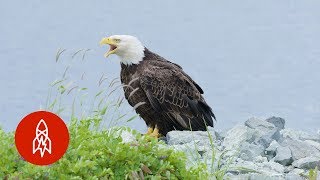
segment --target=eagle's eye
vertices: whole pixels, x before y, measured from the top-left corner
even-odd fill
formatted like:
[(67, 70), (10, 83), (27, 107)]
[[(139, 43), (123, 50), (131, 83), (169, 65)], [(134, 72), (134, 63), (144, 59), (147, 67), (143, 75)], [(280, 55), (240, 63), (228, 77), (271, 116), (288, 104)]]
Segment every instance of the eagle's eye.
[(119, 39), (115, 39), (113, 40), (117, 43), (120, 43), (122, 41)]

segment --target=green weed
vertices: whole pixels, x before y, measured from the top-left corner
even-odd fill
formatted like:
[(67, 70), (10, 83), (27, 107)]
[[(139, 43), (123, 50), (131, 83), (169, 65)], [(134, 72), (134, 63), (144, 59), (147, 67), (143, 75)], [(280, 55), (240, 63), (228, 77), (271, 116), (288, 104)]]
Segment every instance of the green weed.
[[(188, 169), (186, 165), (186, 157), (184, 153), (175, 151), (169, 148), (161, 141), (143, 136), (136, 131), (125, 127), (115, 127), (120, 121), (127, 122), (134, 120), (137, 116), (129, 116), (121, 111), (123, 104), (123, 97), (112, 96), (121, 86), (117, 78), (113, 79), (102, 76), (97, 84), (103, 89), (98, 91), (91, 102), (88, 99), (88, 88), (77, 84), (67, 78), (66, 73), (70, 70), (72, 66), (68, 64), (61, 78), (51, 83), (48, 95), (46, 102), (45, 109), (61, 114), (62, 112), (69, 113), (70, 120), (68, 126), (70, 137), (70, 143), (66, 154), (58, 161), (52, 165), (44, 166), (37, 166), (29, 163), (22, 159), (16, 149), (14, 143), (14, 132), (4, 132), (0, 127), (0, 179), (209, 179), (210, 175), (207, 170), (204, 164), (194, 166)], [(134, 135), (134, 141), (127, 143), (123, 142), (121, 135), (123, 131), (128, 131)], [(81, 49), (72, 55), (70, 59), (76, 59), (77, 55), (82, 53), (81, 60), (85, 59), (89, 49)], [(64, 99), (73, 96), (73, 101), (70, 111), (63, 103)], [(59, 49), (56, 56), (55, 60), (58, 64), (59, 60), (66, 51), (65, 49)], [(89, 104), (91, 104), (90, 110), (84, 108)], [(112, 79), (109, 84), (105, 85), (108, 79)], [(80, 108), (80, 115), (75, 110)], [(107, 122), (107, 126), (103, 125)]]
[[(3, 138), (0, 144), (0, 152), (2, 156), (0, 163), (0, 177), (12, 179), (18, 178), (47, 179), (142, 179), (147, 179), (158, 178), (173, 179), (190, 178), (194, 179), (204, 177), (206, 173), (199, 167), (188, 170), (186, 167), (186, 160), (185, 155), (181, 152), (176, 152), (168, 148), (164, 148), (165, 144), (156, 140), (145, 137), (133, 130), (122, 127), (105, 130), (99, 130), (101, 119), (92, 118), (79, 119), (73, 118), (69, 125), (70, 139), (70, 143), (66, 154), (57, 162), (48, 166), (39, 166), (33, 165), (23, 160), (19, 155), (13, 143), (13, 133), (6, 133), (0, 129), (0, 134)], [(135, 141), (131, 143), (123, 143), (120, 134), (121, 131), (129, 131), (134, 135)]]

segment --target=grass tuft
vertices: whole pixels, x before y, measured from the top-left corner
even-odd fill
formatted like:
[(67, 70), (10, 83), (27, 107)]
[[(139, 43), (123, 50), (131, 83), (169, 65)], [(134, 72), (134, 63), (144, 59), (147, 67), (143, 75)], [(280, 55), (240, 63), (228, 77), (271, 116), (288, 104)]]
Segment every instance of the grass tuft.
[[(107, 130), (100, 130), (101, 117), (88, 117), (83, 119), (79, 119), (73, 118), (69, 124), (70, 142), (67, 152), (58, 162), (48, 166), (39, 166), (33, 165), (23, 160), (19, 155), (13, 144), (14, 133), (7, 133), (0, 129), (0, 136), (4, 138), (0, 143), (0, 154), (2, 154), (2, 159), (0, 162), (0, 178), (12, 178), (53, 179), (134, 179), (138, 178), (143, 179), (161, 178), (170, 179), (202, 179), (208, 177), (201, 167), (196, 167), (189, 170), (186, 167), (186, 156), (181, 152), (177, 152), (167, 148), (164, 148), (165, 144), (156, 140), (145, 137), (133, 130), (123, 127), (111, 128)], [(130, 143), (123, 143), (121, 135), (122, 131), (130, 131), (134, 136), (134, 141)]]

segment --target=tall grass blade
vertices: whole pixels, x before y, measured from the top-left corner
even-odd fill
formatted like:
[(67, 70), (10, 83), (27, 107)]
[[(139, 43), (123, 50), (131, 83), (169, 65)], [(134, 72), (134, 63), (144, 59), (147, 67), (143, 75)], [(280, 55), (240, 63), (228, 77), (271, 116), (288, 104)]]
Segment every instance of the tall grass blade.
[(57, 63), (62, 53), (66, 51), (66, 49), (63, 49), (59, 48), (56, 54), (56, 59), (55, 59)]

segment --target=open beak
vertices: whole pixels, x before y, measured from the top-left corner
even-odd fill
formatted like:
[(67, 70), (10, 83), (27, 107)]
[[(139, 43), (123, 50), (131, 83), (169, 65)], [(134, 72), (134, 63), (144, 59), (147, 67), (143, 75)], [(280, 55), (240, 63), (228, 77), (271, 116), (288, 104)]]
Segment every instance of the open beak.
[(100, 44), (101, 46), (106, 44), (110, 45), (110, 47), (109, 51), (104, 54), (104, 57), (107, 58), (110, 54), (114, 54), (117, 48), (117, 46), (115, 42), (114, 42), (112, 38), (108, 38), (107, 37), (103, 38), (100, 42)]

